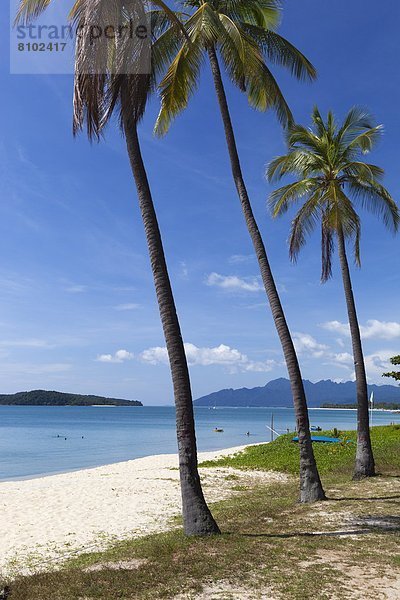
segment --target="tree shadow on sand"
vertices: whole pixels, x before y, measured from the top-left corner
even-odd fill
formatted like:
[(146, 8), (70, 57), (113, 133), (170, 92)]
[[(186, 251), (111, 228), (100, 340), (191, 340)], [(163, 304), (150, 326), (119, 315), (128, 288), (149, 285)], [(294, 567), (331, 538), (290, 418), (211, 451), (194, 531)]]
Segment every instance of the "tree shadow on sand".
[(317, 531), (313, 532), (301, 531), (286, 533), (242, 533), (242, 537), (255, 538), (278, 538), (315, 537), (340, 537), (364, 535), (373, 533), (386, 534), (400, 533), (400, 517), (396, 515), (368, 515), (353, 518), (349, 523), (349, 529), (344, 528), (334, 531)]

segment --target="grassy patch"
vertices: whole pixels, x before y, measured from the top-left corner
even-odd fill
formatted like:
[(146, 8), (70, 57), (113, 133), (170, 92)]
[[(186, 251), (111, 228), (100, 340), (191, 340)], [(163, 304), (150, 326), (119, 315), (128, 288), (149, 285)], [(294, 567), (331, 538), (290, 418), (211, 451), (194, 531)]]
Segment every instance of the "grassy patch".
[[(307, 600), (315, 597), (315, 585), (318, 580), (318, 598), (327, 600), (333, 597), (350, 598), (348, 580), (344, 572), (353, 565), (366, 572), (393, 572), (398, 566), (399, 531), (371, 527), (366, 534), (354, 535), (358, 527), (351, 522), (352, 514), (357, 517), (394, 509), (389, 493), (383, 491), (384, 480), (375, 480), (372, 485), (377, 498), (388, 496), (388, 506), (384, 506), (384, 501), (366, 500), (367, 486), (363, 485), (362, 493), (353, 483), (336, 491), (337, 499), (318, 506), (301, 505), (297, 503), (297, 484), (293, 482), (256, 487), (212, 507), (224, 535), (207, 539), (185, 538), (179, 530), (118, 544), (106, 552), (80, 556), (61, 570), (18, 579), (11, 586), (10, 600), (90, 600), (99, 599), (150, 600), (174, 597), (184, 593), (184, 598), (195, 598), (205, 586), (211, 588), (223, 581), (225, 586), (239, 586), (247, 591), (249, 600), (257, 597), (257, 590), (268, 591), (271, 597)], [(114, 570), (108, 567), (94, 572), (87, 572), (87, 568), (95, 564), (132, 561), (140, 558), (140, 568)], [(333, 519), (326, 519), (326, 512), (332, 512)], [(351, 521), (341, 522), (343, 513)], [(351, 534), (342, 535), (346, 528)], [(360, 524), (360, 531), (366, 528)]]
[[(298, 445), (292, 442), (293, 434), (288, 434), (279, 437), (273, 442), (268, 444), (253, 446), (235, 455), (201, 463), (201, 467), (209, 467), (220, 466), (247, 469), (272, 470), (297, 475), (299, 471), (299, 454)], [(319, 470), (321, 475), (332, 474), (351, 475), (354, 465), (356, 442), (356, 431), (351, 431), (338, 432), (342, 443), (336, 444), (313, 443), (313, 447)], [(389, 473), (395, 468), (400, 469), (400, 425), (373, 427), (371, 434), (375, 457), (378, 470), (384, 473)], [(325, 431), (315, 435), (331, 435), (333, 432)]]
[[(321, 600), (356, 598), (355, 591), (363, 590), (363, 598), (376, 598), (384, 576), (391, 578), (400, 570), (398, 551), (400, 536), (400, 467), (398, 454), (400, 429), (384, 427), (374, 431), (374, 444), (380, 469), (389, 473), (385, 476), (356, 483), (342, 477), (343, 470), (349, 469), (354, 449), (343, 446), (333, 455), (325, 455), (329, 501), (312, 505), (298, 504), (298, 484), (295, 478), (280, 482), (266, 483), (254, 482), (252, 487), (242, 486), (236, 474), (231, 482), (236, 491), (229, 499), (213, 504), (212, 510), (223, 532), (221, 536), (200, 539), (184, 537), (180, 529), (116, 544), (106, 552), (82, 555), (64, 565), (59, 571), (18, 578), (12, 582), (9, 600), (122, 600), (193, 599), (200, 595), (208, 600), (244, 597), (249, 600), (254, 600), (264, 595), (275, 599), (310, 600), (317, 597)], [(268, 445), (251, 449), (255, 454), (244, 453), (222, 464), (245, 468), (271, 468), (265, 461), (273, 459), (274, 466), (285, 464), (288, 454), (293, 458), (296, 449), (287, 438)], [(287, 471), (296, 472), (293, 464)], [(112, 568), (119, 564), (123, 568)]]

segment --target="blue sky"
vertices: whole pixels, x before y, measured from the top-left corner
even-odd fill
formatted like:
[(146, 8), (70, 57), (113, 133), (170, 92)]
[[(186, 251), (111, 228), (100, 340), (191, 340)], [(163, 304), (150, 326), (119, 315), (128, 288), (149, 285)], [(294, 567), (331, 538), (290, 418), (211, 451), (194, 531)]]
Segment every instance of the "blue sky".
[[(8, 31), (0, 39), (1, 114), (0, 147), (1, 198), (0, 209), (0, 392), (6, 393), (39, 388), (140, 399), (149, 404), (172, 403), (172, 391), (141, 221), (123, 140), (116, 126), (108, 129), (103, 143), (90, 145), (83, 135), (74, 140), (71, 134), (71, 76), (13, 76), (9, 74)], [(281, 351), (258, 276), (258, 270), (231, 178), (220, 118), (206, 64), (199, 89), (186, 113), (177, 119), (169, 135), (161, 141), (151, 136), (158, 102), (152, 101), (141, 129), (143, 152), (158, 214), (190, 364), (195, 398), (220, 388), (264, 385), (270, 379), (287, 375)], [(362, 0), (328, 2), (287, 0), (280, 32), (303, 51), (319, 70), (316, 84), (299, 84), (281, 69), (274, 71), (298, 121), (306, 123), (315, 102), (324, 113), (331, 107), (340, 119), (353, 104), (368, 106), (385, 128), (384, 140), (370, 158), (386, 170), (386, 185), (396, 199), (400, 193), (398, 148), (400, 91), (398, 27), (400, 12), (398, 0), (388, 0), (381, 6)], [(289, 263), (286, 242), (291, 215), (273, 223), (265, 207), (270, 188), (263, 175), (266, 162), (284, 151), (282, 132), (273, 114), (259, 114), (249, 108), (244, 97), (227, 84), (229, 100), (245, 177), (298, 350), (304, 377), (314, 380), (324, 379), (347, 380), (352, 378), (351, 351), (340, 273), (336, 261), (333, 281), (320, 285), (320, 255), (318, 234), (311, 238), (296, 266)], [(363, 213), (362, 270), (353, 269), (353, 279), (363, 333), (368, 375), (371, 382), (388, 383), (380, 377), (389, 356), (400, 353), (398, 238), (392, 238), (375, 218)], [(2, 5), (2, 22), (8, 21), (7, 9)]]

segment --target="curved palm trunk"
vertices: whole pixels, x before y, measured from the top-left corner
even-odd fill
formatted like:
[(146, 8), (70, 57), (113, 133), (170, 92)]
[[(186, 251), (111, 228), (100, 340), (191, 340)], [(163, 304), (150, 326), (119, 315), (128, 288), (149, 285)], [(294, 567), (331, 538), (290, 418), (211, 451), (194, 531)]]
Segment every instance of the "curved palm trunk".
[(221, 533), (204, 499), (198, 471), (196, 441), (191, 388), (185, 352), (163, 249), (162, 241), (145, 168), (142, 157), (137, 132), (137, 124), (133, 122), (124, 122), (124, 128), (131, 167), (135, 181), (148, 247), (161, 319), (168, 352), (173, 384), (176, 409), (176, 417), (184, 530), (187, 535), (207, 535)]
[(360, 479), (376, 475), (370, 435), (369, 422), (368, 391), (364, 360), (359, 326), (346, 252), (343, 231), (339, 228), (338, 235), (338, 248), (349, 321), (352, 343), (354, 360), (356, 381), (357, 399), (357, 446), (354, 479)]
[(231, 164), (232, 172), (249, 233), (251, 237), (258, 261), (264, 286), (269, 302), (275, 324), (282, 346), (290, 380), (296, 417), (300, 451), (300, 502), (312, 502), (325, 499), (325, 494), (320, 479), (312, 447), (306, 398), (300, 370), (295, 350), (268, 260), (264, 244), (253, 213), (243, 177), (233, 129), (217, 56), (215, 49), (211, 47), (208, 51), (215, 86), (224, 126)]

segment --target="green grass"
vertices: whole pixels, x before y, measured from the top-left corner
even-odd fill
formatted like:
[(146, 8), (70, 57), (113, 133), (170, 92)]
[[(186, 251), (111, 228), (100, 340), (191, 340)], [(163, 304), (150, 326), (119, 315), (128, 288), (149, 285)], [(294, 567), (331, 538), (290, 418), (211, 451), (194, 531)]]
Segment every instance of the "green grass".
[[(287, 434), (281, 436), (271, 443), (267, 444), (252, 446), (240, 453), (213, 461), (201, 462), (202, 467), (212, 467), (219, 466), (243, 469), (272, 470), (297, 475), (299, 471), (299, 452), (297, 443), (292, 442), (293, 434)], [(356, 445), (356, 431), (340, 431), (339, 436), (343, 441), (337, 444), (314, 443), (313, 447), (320, 475), (335, 474), (351, 475), (354, 464)], [(388, 473), (394, 468), (400, 468), (400, 425), (372, 427), (371, 436), (378, 470)], [(332, 431), (319, 432), (314, 435), (331, 435)]]
[[(379, 470), (387, 475), (355, 483), (342, 475), (350, 471), (354, 447), (347, 444), (331, 455), (329, 447), (317, 447), (319, 465), (323, 465), (329, 501), (312, 505), (298, 504), (298, 478), (291, 477), (279, 483), (258, 483), (251, 487), (241, 485), (240, 473), (231, 477), (232, 497), (211, 506), (223, 535), (200, 539), (184, 537), (179, 528), (166, 533), (118, 543), (106, 552), (82, 555), (66, 564), (59, 570), (18, 578), (11, 582), (10, 600), (149, 600), (181, 598), (191, 599), (203, 591), (207, 600), (234, 600), (242, 589), (247, 600), (255, 600), (262, 594), (277, 600), (315, 600), (317, 584), (318, 600), (354, 598), (351, 589), (365, 589), (365, 599), (378, 597), (383, 577), (393, 577), (400, 569), (398, 553), (400, 538), (400, 527), (388, 528), (383, 524), (385, 519), (400, 520), (400, 466), (399, 461), (400, 427), (374, 428), (373, 441)], [(273, 468), (295, 473), (297, 450), (286, 436), (266, 446), (253, 448), (221, 464), (248, 469), (254, 467), (261, 469)], [(114, 570), (105, 563), (124, 561), (123, 569)], [(356, 568), (362, 579), (354, 583), (351, 569)], [(375, 525), (363, 525), (363, 518), (375, 518)], [(216, 585), (227, 589), (224, 594), (214, 592)], [(136, 568), (129, 568), (129, 561), (141, 561)], [(100, 570), (88, 573), (87, 568), (96, 564)], [(343, 530), (349, 530), (349, 535), (343, 535)]]

